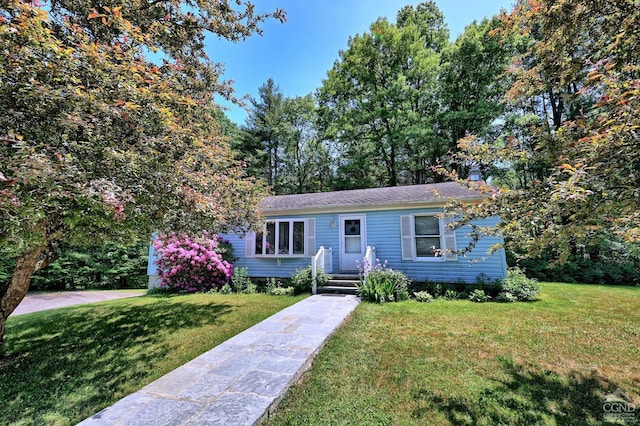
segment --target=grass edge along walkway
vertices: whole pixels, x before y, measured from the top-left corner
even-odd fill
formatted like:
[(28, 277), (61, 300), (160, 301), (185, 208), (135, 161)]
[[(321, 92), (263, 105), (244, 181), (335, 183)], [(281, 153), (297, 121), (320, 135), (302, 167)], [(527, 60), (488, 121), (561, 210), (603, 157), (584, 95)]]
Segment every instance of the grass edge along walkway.
[(312, 296), (284, 309), (226, 341), (189, 362), (82, 422), (80, 425), (112, 425), (157, 423), (173, 426), (211, 424), (246, 426), (258, 424), (269, 415), (288, 389), (310, 366), (314, 357), (320, 350), (329, 337), (353, 311), (360, 301), (355, 296), (343, 295), (338, 296), (324, 294)]
[(546, 283), (538, 302), (509, 304), (438, 300), (428, 304), (411, 301), (381, 305), (361, 303), (350, 319), (334, 334), (300, 383), (292, 387), (268, 425), (349, 424), (454, 424), (458, 425), (493, 424), (567, 424), (593, 425), (606, 423), (603, 404), (607, 395), (620, 390), (628, 395), (637, 408), (640, 404), (640, 288)]
[(93, 304), (76, 306), (11, 317), (7, 322), (5, 341), (6, 357), (0, 364), (0, 394), (4, 397), (0, 407), (0, 418), (11, 425), (29, 425), (33, 424), (64, 425), (74, 424), (88, 417), (253, 325), (304, 298), (261, 295), (220, 295), (196, 294), (177, 296), (145, 296)]

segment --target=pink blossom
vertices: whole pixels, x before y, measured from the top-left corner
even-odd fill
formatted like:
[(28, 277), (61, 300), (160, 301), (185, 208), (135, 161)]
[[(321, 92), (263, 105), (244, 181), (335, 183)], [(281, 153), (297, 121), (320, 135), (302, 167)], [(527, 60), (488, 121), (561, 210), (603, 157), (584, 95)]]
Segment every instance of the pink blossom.
[(233, 265), (223, 259), (221, 254), (214, 251), (218, 244), (219, 236), (203, 234), (200, 238), (194, 239), (184, 236), (174, 235), (166, 236), (156, 239), (153, 244), (159, 256), (156, 262), (160, 269), (161, 285), (167, 287), (195, 291), (213, 288), (218, 288), (228, 282), (233, 273)]

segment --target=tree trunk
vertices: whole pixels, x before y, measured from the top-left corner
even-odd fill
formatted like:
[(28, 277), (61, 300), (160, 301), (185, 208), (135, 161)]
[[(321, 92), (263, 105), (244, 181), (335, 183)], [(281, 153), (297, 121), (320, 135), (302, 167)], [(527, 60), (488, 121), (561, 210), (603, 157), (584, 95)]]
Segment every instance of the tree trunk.
[(26, 249), (17, 260), (15, 268), (9, 285), (0, 300), (0, 357), (3, 353), (3, 344), (5, 325), (6, 321), (9, 316), (21, 302), (26, 294), (29, 287), (32, 275), (38, 269), (40, 258), (46, 245), (35, 245)]

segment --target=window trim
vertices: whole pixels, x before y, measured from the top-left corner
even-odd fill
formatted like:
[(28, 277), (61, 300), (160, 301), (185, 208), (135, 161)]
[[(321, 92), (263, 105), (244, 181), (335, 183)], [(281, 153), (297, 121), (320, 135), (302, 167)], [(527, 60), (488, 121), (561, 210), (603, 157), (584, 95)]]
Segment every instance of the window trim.
[[(401, 224), (401, 258), (406, 261), (425, 262), (446, 262), (458, 260), (456, 249), (456, 229), (448, 229), (448, 223), (454, 221), (454, 219), (445, 217), (440, 217), (442, 213), (426, 213), (416, 213), (400, 216)], [(424, 216), (438, 217), (441, 255), (432, 257), (419, 257), (417, 254), (415, 228), (415, 217), (421, 217)]]
[[(442, 219), (437, 217), (437, 214), (411, 214), (412, 236), (412, 246), (413, 252), (412, 252), (414, 260), (419, 261), (444, 261), (444, 237)], [(419, 256), (417, 252), (417, 238), (437, 238), (440, 240), (440, 249), (439, 247), (440, 254), (434, 254), (434, 256)], [(438, 222), (438, 234), (418, 235), (415, 233), (416, 217), (429, 217), (436, 218)]]
[[(307, 257), (307, 241), (309, 238), (309, 228), (308, 221), (303, 218), (279, 218), (265, 221), (261, 232), (255, 233), (252, 243), (252, 257), (259, 258), (302, 258)], [(275, 231), (274, 238), (276, 249), (279, 243), (280, 223), (289, 223), (289, 253), (278, 253), (278, 249), (272, 254), (265, 253), (267, 245), (267, 225), (273, 222)], [(303, 233), (302, 237), (303, 251), (302, 253), (293, 253), (294, 247), (294, 223), (303, 223)], [(256, 244), (260, 236), (262, 239), (262, 253), (256, 253)]]

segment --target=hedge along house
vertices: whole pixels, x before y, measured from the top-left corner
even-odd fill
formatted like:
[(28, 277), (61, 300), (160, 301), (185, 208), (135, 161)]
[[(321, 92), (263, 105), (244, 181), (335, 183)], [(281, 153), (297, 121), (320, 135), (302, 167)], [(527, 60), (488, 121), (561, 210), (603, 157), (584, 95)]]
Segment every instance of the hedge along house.
[[(292, 276), (297, 270), (312, 265), (313, 269), (323, 269), (330, 274), (356, 274), (365, 257), (372, 266), (377, 259), (394, 269), (401, 270), (414, 281), (460, 282), (473, 283), (481, 276), (488, 279), (500, 279), (506, 275), (506, 262), (504, 250), (500, 249), (489, 256), (489, 248), (502, 242), (501, 238), (486, 236), (476, 243), (473, 249), (463, 256), (456, 253), (457, 249), (467, 247), (471, 241), (471, 226), (464, 226), (450, 230), (446, 222), (451, 220), (441, 216), (451, 198), (468, 204), (483, 200), (482, 194), (457, 183), (449, 182), (436, 184), (352, 190), (294, 195), (269, 196), (258, 205), (266, 221), (261, 232), (248, 234), (243, 237), (232, 235), (224, 236), (232, 242), (237, 267), (246, 267), (251, 278), (284, 278)], [(480, 226), (496, 225), (497, 217), (472, 222)]]

